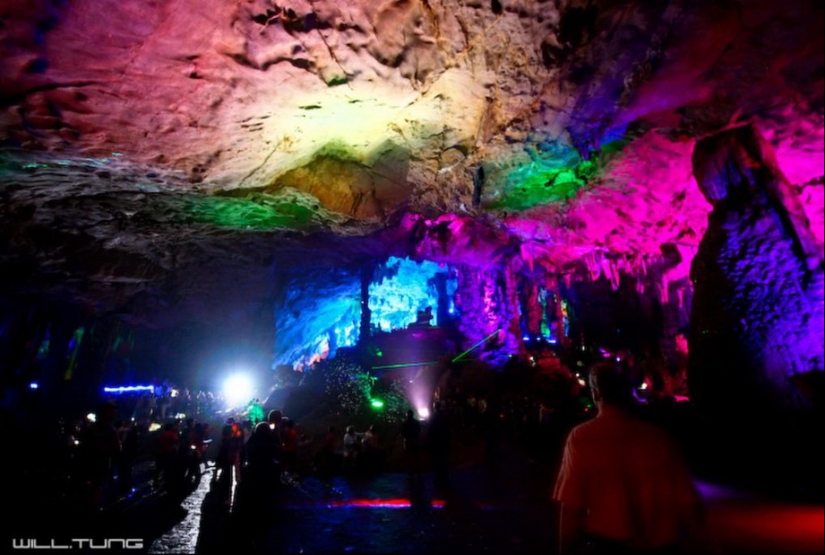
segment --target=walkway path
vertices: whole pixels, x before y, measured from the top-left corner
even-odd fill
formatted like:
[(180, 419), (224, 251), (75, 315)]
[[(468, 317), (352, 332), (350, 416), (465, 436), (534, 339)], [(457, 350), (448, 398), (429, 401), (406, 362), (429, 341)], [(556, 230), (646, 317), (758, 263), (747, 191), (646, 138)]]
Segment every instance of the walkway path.
[[(328, 485), (314, 477), (286, 486), (278, 500), (250, 515), (237, 507), (234, 513), (216, 506), (210, 498), (207, 481), (186, 501), (187, 517), (150, 545), (151, 553), (187, 553), (196, 548), (200, 553), (266, 553), (313, 554), (350, 553), (487, 554), (552, 553), (556, 534), (554, 508), (548, 501), (551, 473), (542, 463), (515, 456), (506, 458), (496, 474), (481, 464), (457, 470), (451, 474), (451, 487), (448, 495), (439, 495), (433, 490), (431, 473), (413, 479), (402, 473), (384, 473), (372, 478), (348, 479), (338, 476)], [(708, 524), (712, 541), (707, 552), (719, 554), (823, 553), (823, 505), (792, 503), (704, 482), (696, 482), (708, 507)]]

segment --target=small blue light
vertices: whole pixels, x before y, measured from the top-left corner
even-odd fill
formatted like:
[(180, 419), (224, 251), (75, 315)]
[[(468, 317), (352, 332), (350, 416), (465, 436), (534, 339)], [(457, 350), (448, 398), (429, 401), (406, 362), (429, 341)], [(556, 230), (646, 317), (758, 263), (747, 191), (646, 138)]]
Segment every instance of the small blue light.
[(530, 337), (525, 335), (524, 337), (523, 335), (523, 340), (525, 341), (529, 341), (530, 339)]
[(39, 385), (37, 382), (32, 382), (29, 384), (29, 388), (33, 390), (34, 390), (38, 389)]

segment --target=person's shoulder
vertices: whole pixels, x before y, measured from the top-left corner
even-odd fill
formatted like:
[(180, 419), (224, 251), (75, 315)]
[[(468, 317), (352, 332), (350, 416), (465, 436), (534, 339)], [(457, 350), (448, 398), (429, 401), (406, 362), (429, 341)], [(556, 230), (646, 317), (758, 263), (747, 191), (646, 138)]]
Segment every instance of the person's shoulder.
[(568, 441), (576, 440), (577, 442), (588, 438), (596, 433), (598, 429), (598, 425), (595, 419), (592, 419), (573, 426), (568, 433)]
[(631, 436), (637, 447), (646, 446), (650, 449), (660, 452), (665, 452), (678, 450), (677, 443), (668, 431), (660, 425), (643, 418), (633, 417), (631, 420)]

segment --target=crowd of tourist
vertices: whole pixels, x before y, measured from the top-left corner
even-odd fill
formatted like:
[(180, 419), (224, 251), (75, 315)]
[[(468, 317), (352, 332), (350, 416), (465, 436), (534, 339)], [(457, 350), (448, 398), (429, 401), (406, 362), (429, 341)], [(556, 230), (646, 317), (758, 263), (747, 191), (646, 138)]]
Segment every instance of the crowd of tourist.
[[(531, 458), (553, 464), (560, 459), (570, 430), (591, 418), (595, 410), (585, 372), (575, 373), (565, 370), (548, 372), (542, 379), (525, 388), (502, 382), (483, 389), (445, 381), (434, 392), (431, 417), (421, 418), (411, 409), (393, 420), (353, 421), (339, 413), (327, 416), (321, 433), (317, 423), (311, 431), (276, 407), (265, 407), (256, 399), (241, 407), (229, 407), (223, 396), (207, 391), (193, 391), (165, 382), (151, 389), (112, 391), (98, 405), (79, 418), (61, 420), (54, 435), (56, 448), (49, 455), (60, 478), (53, 482), (75, 506), (95, 511), (140, 492), (167, 497), (173, 504), (182, 501), (206, 477), (216, 498), (226, 507), (235, 506), (239, 493), (254, 507), (277, 500), (279, 492), (313, 475), (331, 486), (335, 478), (362, 479), (389, 470), (407, 472), (412, 478), (431, 473), (435, 491), (449, 492), (452, 463), (474, 440), (488, 470), (496, 473), (501, 462), (503, 442), (520, 444)], [(502, 376), (536, 373), (527, 360), (524, 368), (508, 368)], [(657, 407), (652, 403), (646, 409), (649, 414)]]

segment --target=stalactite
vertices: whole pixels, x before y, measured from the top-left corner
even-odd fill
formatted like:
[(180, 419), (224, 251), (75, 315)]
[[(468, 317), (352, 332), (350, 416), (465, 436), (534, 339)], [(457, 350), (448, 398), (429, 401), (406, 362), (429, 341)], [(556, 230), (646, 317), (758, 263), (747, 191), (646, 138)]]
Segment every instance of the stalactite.
[(663, 272), (657, 284), (659, 295), (659, 299), (662, 305), (666, 305), (669, 301), (669, 279), (667, 275)]
[(604, 257), (601, 262), (602, 273), (610, 282), (613, 291), (617, 291), (620, 284), (620, 275), (616, 266), (612, 260), (606, 257)]
[(599, 279), (602, 270), (601, 265), (601, 253), (597, 249), (586, 254), (584, 258), (585, 263), (590, 276), (591, 281), (595, 281)]
[(626, 261), (626, 272), (634, 278), (636, 292), (641, 295), (645, 293), (646, 289), (645, 279), (646, 269), (645, 261), (643, 256), (637, 255), (631, 260)]

